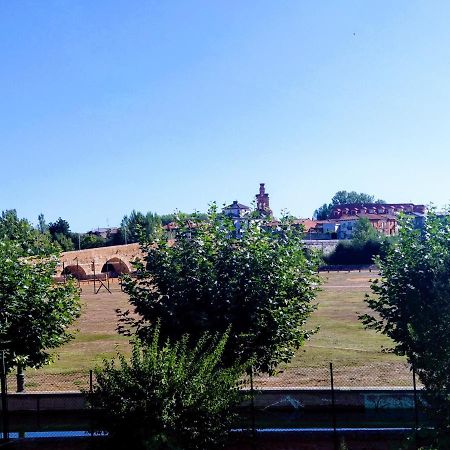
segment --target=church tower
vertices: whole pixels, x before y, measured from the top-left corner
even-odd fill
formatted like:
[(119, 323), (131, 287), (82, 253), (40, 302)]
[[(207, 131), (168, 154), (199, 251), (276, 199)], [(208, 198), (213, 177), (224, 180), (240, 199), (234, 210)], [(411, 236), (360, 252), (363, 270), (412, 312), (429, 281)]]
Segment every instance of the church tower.
[(255, 199), (256, 197), (256, 207), (257, 211), (260, 215), (261, 216), (271, 216), (272, 214), (272, 210), (270, 209), (269, 202), (269, 194), (265, 192), (265, 185), (264, 183), (260, 183), (259, 194), (256, 194)]

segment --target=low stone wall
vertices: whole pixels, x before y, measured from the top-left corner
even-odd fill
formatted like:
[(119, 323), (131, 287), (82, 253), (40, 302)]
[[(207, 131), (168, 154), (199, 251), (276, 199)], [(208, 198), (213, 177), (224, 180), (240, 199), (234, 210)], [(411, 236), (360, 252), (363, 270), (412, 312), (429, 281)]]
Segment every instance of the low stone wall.
[(325, 256), (331, 254), (335, 249), (340, 241), (338, 240), (308, 240), (306, 239), (302, 241), (304, 245), (308, 248), (309, 247), (318, 250), (320, 250)]

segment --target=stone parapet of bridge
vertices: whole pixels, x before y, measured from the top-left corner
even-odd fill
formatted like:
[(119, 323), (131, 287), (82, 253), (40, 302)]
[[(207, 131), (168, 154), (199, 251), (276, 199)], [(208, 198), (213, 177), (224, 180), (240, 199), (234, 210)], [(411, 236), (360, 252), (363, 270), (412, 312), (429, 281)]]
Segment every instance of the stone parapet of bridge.
[(138, 242), (133, 244), (121, 245), (88, 249), (75, 251), (71, 251), (62, 253), (57, 270), (56, 276), (70, 275), (80, 280), (93, 278), (94, 276), (101, 276), (107, 274), (112, 277), (133, 272), (132, 261), (143, 256)]

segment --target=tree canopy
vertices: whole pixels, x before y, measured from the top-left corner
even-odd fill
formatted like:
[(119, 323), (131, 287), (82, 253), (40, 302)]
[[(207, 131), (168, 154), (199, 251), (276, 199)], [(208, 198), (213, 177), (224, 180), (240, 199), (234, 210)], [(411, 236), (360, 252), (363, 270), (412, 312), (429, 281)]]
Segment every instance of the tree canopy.
[(383, 258), (379, 258), (380, 277), (372, 285), (373, 295), (367, 297), (366, 302), (375, 314), (367, 314), (361, 317), (364, 324), (392, 338), (394, 345), (393, 349), (397, 354), (405, 355), (414, 366), (430, 397), (430, 401), (447, 431), (450, 424), (450, 401), (448, 395), (450, 388), (450, 294), (450, 216), (439, 216), (432, 212), (427, 217), (423, 229), (417, 229), (412, 218), (402, 218), (398, 239)]
[(16, 210), (7, 210), (2, 212), (0, 218), (0, 241), (14, 241), (21, 248), (16, 250), (21, 253), (22, 256), (37, 255), (47, 255), (55, 250), (48, 235), (39, 232), (25, 219), (18, 217)]
[(136, 265), (138, 278), (125, 281), (125, 290), (130, 297), (130, 302), (142, 319), (137, 322), (128, 316), (121, 318), (137, 328), (138, 335), (145, 340), (156, 323), (160, 323), (162, 336), (177, 340), (188, 333), (195, 342), (205, 331), (223, 333), (230, 327), (229, 341), (225, 353), (225, 359), (231, 362), (237, 359), (245, 360), (255, 356), (258, 370), (271, 372), (280, 362), (289, 361), (295, 351), (312, 333), (304, 328), (305, 322), (315, 307), (314, 303), (315, 293), (319, 280), (316, 272), (318, 261), (306, 252), (301, 241), (301, 236), (285, 222), (278, 233), (264, 228), (259, 221), (250, 221), (238, 239), (232, 221), (218, 214), (213, 206), (206, 221), (194, 217), (189, 220), (177, 220), (178, 230), (175, 245), (170, 245), (161, 234), (142, 244), (145, 259)]
[(48, 225), (48, 229), (53, 241), (57, 242), (61, 247), (63, 251), (67, 251), (74, 250), (75, 247), (73, 238), (68, 221), (64, 220), (60, 216), (57, 221)]
[(344, 190), (342, 191), (338, 191), (332, 198), (329, 204), (324, 204), (320, 207), (314, 211), (313, 217), (319, 220), (324, 220), (328, 218), (331, 211), (333, 207), (340, 204), (361, 203), (385, 203), (385, 201), (381, 199), (374, 200), (376, 199), (373, 195), (362, 193), (358, 193), (355, 191), (348, 192)]
[(51, 356), (51, 351), (71, 338), (68, 328), (80, 312), (80, 308), (78, 292), (73, 284), (55, 285), (53, 279), (58, 259), (59, 248), (50, 242), (47, 236), (37, 231), (25, 219), (18, 219), (15, 211), (3, 212), (0, 222), (0, 230), (3, 230), (0, 236), (0, 345), (7, 350), (7, 362), (10, 369), (15, 365), (37, 367), (47, 363)]

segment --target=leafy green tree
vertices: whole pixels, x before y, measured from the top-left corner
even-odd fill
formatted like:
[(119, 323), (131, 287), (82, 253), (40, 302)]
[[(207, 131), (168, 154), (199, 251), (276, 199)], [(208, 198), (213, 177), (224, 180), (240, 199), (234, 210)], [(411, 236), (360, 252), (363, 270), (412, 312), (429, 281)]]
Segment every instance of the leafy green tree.
[(381, 241), (384, 239), (384, 235), (380, 233), (377, 229), (373, 227), (369, 219), (365, 217), (362, 217), (357, 220), (353, 234), (352, 239), (355, 244), (363, 244), (366, 242), (371, 240), (376, 241)]
[(47, 255), (53, 248), (48, 235), (39, 233), (26, 219), (19, 219), (16, 210), (7, 210), (2, 212), (0, 219), (0, 240), (9, 240), (14, 241), (20, 245), (22, 254), (23, 256), (30, 255)]
[(58, 243), (61, 247), (63, 251), (67, 251), (74, 250), (75, 246), (74, 242), (75, 238), (70, 231), (70, 226), (68, 222), (60, 217), (56, 222), (49, 224), (49, 232), (52, 237), (53, 241)]
[(49, 232), (49, 227), (45, 219), (44, 214), (40, 213), (38, 217), (38, 229), (41, 234), (44, 234)]
[(50, 244), (45, 248), (39, 249), (38, 256), (33, 256), (33, 249), (36, 230), (30, 228), (28, 236), (24, 234), (18, 239), (0, 238), (0, 341), (6, 350), (8, 370), (17, 367), (19, 376), (22, 376), (22, 370), (26, 367), (39, 367), (51, 360), (51, 351), (71, 339), (68, 328), (80, 312), (79, 296), (74, 284), (55, 285), (53, 278), (58, 260), (57, 248)]
[(153, 235), (155, 228), (161, 224), (159, 217), (156, 213), (148, 212), (145, 216), (143, 213), (133, 210), (129, 216), (124, 216), (121, 225), (122, 232), (127, 243), (132, 243), (139, 242), (141, 235), (145, 238), (148, 238)]
[(373, 264), (377, 256), (383, 256), (387, 250), (393, 239), (386, 236), (375, 229), (368, 218), (359, 218), (356, 223), (353, 238), (348, 241), (343, 241), (339, 242), (335, 250), (329, 255), (325, 257), (325, 261), (329, 264), (336, 265), (348, 265)]
[[(385, 257), (379, 260), (380, 276), (372, 285), (373, 295), (367, 297), (366, 302), (375, 314), (362, 315), (361, 319), (365, 325), (388, 336), (393, 340), (395, 353), (406, 356), (408, 360), (415, 368), (429, 395), (428, 399), (439, 425), (441, 432), (440, 439), (448, 439), (450, 432), (450, 269), (450, 215), (441, 217), (432, 212), (427, 215), (423, 229), (416, 229), (413, 219), (404, 217), (401, 222), (398, 240), (388, 251)], [(448, 448), (449, 440), (445, 445), (438, 448)]]
[(345, 191), (338, 191), (332, 198), (331, 203), (327, 204), (326, 203), (314, 211), (313, 217), (319, 220), (324, 220), (328, 218), (333, 208), (334, 207), (341, 204), (345, 204), (356, 203), (360, 204), (365, 203), (385, 203), (385, 201), (381, 199), (375, 200), (375, 196), (363, 193), (358, 193), (354, 191), (349, 192)]
[(192, 218), (200, 220), (207, 220), (208, 216), (208, 214), (198, 212), (194, 213), (185, 213), (180, 212), (176, 213), (160, 215), (159, 217), (161, 221), (162, 225), (166, 225), (172, 222), (173, 222), (177, 221), (180, 216), (186, 218), (184, 219), (188, 220)]
[(100, 236), (94, 234), (88, 233), (87, 233), (80, 236), (80, 245), (81, 249), (95, 248), (102, 247), (106, 245), (106, 239)]
[(61, 234), (65, 236), (70, 237), (71, 233), (70, 232), (70, 226), (68, 222), (60, 217), (59, 217), (57, 221), (49, 224), (49, 231), (52, 236), (54, 236), (57, 234)]
[(122, 318), (126, 325), (136, 326), (140, 338), (145, 339), (159, 320), (163, 337), (177, 340), (188, 333), (194, 342), (206, 331), (223, 334), (230, 326), (230, 339), (224, 355), (226, 363), (230, 364), (237, 359), (246, 360), (255, 357), (257, 370), (272, 372), (279, 363), (289, 361), (295, 352), (312, 333), (303, 327), (311, 312), (315, 309), (314, 300), (319, 279), (317, 275), (317, 260), (305, 251), (300, 234), (287, 223), (282, 223), (280, 232), (267, 231), (260, 221), (251, 221), (237, 239), (233, 222), (217, 213), (213, 206), (206, 221), (194, 218), (177, 221), (178, 229), (175, 245), (168, 243), (163, 234), (159, 233), (151, 240), (143, 243), (144, 260), (136, 265), (137, 278), (128, 278), (124, 285), (135, 311), (143, 318), (137, 322), (127, 316)]
[(130, 362), (122, 355), (118, 355), (118, 361), (105, 361), (103, 367), (96, 369), (96, 381), (93, 392), (89, 397), (91, 405), (105, 413), (101, 425), (102, 430), (107, 430), (114, 441), (135, 449), (174, 449), (199, 450), (221, 448), (225, 442), (236, 417), (236, 408), (242, 399), (239, 392), (239, 381), (246, 369), (246, 365), (236, 364), (229, 368), (222, 368), (221, 360), (228, 337), (227, 333), (219, 340), (213, 340), (206, 334), (201, 337), (193, 349), (188, 344), (188, 337), (184, 336), (177, 342), (166, 341), (162, 345), (157, 325), (148, 345), (135, 339)]

